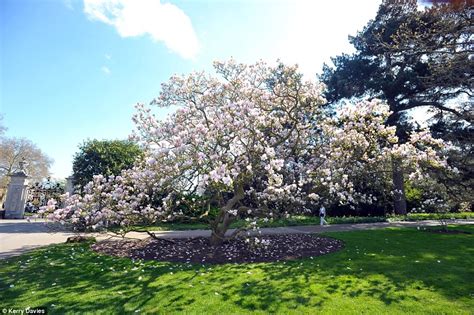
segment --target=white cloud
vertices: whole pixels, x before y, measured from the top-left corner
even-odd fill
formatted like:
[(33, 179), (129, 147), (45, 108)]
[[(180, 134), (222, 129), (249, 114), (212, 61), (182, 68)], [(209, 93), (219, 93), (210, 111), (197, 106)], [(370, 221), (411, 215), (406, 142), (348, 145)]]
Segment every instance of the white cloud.
[(286, 21), (280, 21), (286, 28), (281, 32), (279, 41), (275, 50), (277, 56), (285, 63), (298, 63), (305, 75), (314, 78), (315, 74), (321, 71), (323, 62), (330, 63), (330, 56), (335, 56), (344, 52), (349, 53), (353, 51), (353, 47), (348, 43), (348, 35), (354, 35), (364, 27), (370, 19), (374, 18), (381, 0), (347, 1), (298, 1), (294, 0), (287, 8)]
[(105, 54), (104, 56), (107, 60), (111, 60), (112, 58), (109, 54)]
[(111, 74), (111, 70), (106, 66), (102, 66), (101, 68), (102, 72), (106, 74), (106, 75), (110, 75)]
[(180, 9), (175, 5), (168, 3), (160, 3), (161, 0), (84, 0), (84, 11), (89, 18), (93, 20), (97, 20), (115, 27), (120, 36), (125, 37), (133, 37), (137, 36), (148, 35), (155, 41), (162, 42), (171, 50), (177, 53), (187, 59), (192, 59), (198, 53), (199, 47), (198, 39), (192, 26), (190, 18)]

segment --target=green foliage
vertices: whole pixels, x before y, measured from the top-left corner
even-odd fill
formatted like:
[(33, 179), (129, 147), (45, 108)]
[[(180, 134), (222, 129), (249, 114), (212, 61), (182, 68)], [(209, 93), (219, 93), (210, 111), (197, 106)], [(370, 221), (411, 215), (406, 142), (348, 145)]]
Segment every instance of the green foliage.
[(450, 141), (459, 149), (450, 151), (448, 156), (450, 165), (457, 168), (459, 172), (457, 173), (436, 172), (436, 176), (438, 177), (438, 181), (444, 185), (451, 199), (457, 203), (456, 207), (461, 207), (462, 203), (474, 204), (474, 196), (472, 192), (474, 188), (474, 126), (473, 121), (474, 113), (472, 110), (472, 101), (464, 103), (460, 116), (452, 114), (445, 115), (439, 113), (431, 119), (434, 123), (430, 127), (432, 132), (435, 137)]
[(376, 16), (355, 36), (349, 38), (356, 50), (352, 55), (344, 54), (333, 58), (334, 68), (325, 64), (321, 78), (327, 86), (326, 96), (330, 102), (336, 102), (344, 98), (368, 96), (383, 98), (387, 101), (393, 113), (388, 120), (389, 124), (397, 126), (401, 131), (402, 127), (407, 127), (404, 116), (407, 110), (421, 106), (428, 106), (445, 111), (453, 111), (444, 106), (446, 101), (472, 90), (472, 78), (463, 74), (474, 67), (474, 61), (470, 59), (471, 49), (466, 40), (466, 36), (471, 34), (471, 26), (469, 8), (465, 3), (458, 8), (447, 5), (436, 6), (429, 10), (419, 11), (415, 0), (392, 1), (385, 0), (380, 6)]
[[(454, 133), (460, 153), (451, 154), (450, 162), (461, 170), (461, 176), (448, 176), (444, 174), (438, 174), (440, 181), (446, 183), (452, 198), (459, 198), (459, 202), (472, 201), (470, 192), (473, 186), (472, 175), (472, 136), (464, 137), (472, 133), (472, 114), (462, 114), (461, 106), (448, 104), (449, 100), (458, 99), (454, 104), (460, 104), (459, 97), (468, 95), (468, 107), (472, 108), (472, 96), (474, 61), (472, 57), (472, 6), (469, 1), (449, 1), (445, 3), (437, 2), (431, 7), (419, 11), (417, 0), (404, 0), (398, 1), (384, 0), (380, 6), (375, 18), (369, 21), (362, 31), (349, 38), (356, 51), (352, 54), (343, 54), (332, 59), (334, 66), (324, 65), (320, 78), (327, 86), (326, 99), (336, 105), (341, 99), (375, 97), (386, 100), (392, 112), (386, 123), (397, 128), (396, 133), (401, 142), (407, 141), (409, 132), (420, 127), (410, 117), (411, 110), (415, 108), (429, 109), (436, 114), (434, 120), (441, 121), (433, 129), (436, 135), (446, 140), (452, 140)], [(402, 190), (403, 172), (394, 172), (394, 189)], [(404, 200), (402, 195), (402, 201), (394, 203), (395, 212), (402, 214)]]
[(173, 222), (187, 223), (196, 222), (206, 223), (215, 218), (219, 212), (219, 208), (215, 206), (209, 204), (208, 200), (205, 196), (201, 196), (196, 194), (178, 194), (170, 201), (174, 204), (179, 204), (176, 208), (176, 212), (177, 214), (175, 219)]
[(408, 209), (412, 209), (419, 208), (423, 199), (423, 191), (420, 187), (416, 187), (409, 181), (405, 181), (404, 187), (405, 189), (405, 194), (407, 202), (407, 205)]
[[(440, 234), (412, 229), (387, 229), (381, 230), (330, 233), (326, 235), (343, 240), (346, 248), (338, 252), (323, 256), (286, 262), (249, 264), (197, 265), (140, 261), (95, 254), (87, 244), (61, 244), (38, 250), (2, 262), (0, 269), (0, 291), (2, 295), (2, 308), (14, 308), (46, 306), (49, 314), (92, 314), (175, 313), (198, 314), (391, 314), (471, 314), (474, 304), (472, 297), (474, 272), (472, 268), (473, 246), (473, 234)], [(474, 233), (472, 225), (459, 228)]]
[(121, 171), (132, 167), (136, 160), (142, 157), (143, 153), (139, 146), (132, 142), (124, 140), (94, 140), (85, 141), (79, 148), (79, 150), (74, 157), (73, 164), (73, 176), (76, 184), (82, 187), (92, 180), (93, 176), (101, 174), (105, 176), (115, 175), (119, 175)]
[(447, 218), (455, 220), (458, 219), (474, 219), (474, 212), (453, 212), (451, 213), (410, 213), (403, 217), (399, 216), (395, 216), (391, 217), (390, 216), (391, 220), (403, 220), (410, 221), (431, 220), (438, 220), (443, 217), (447, 217)]

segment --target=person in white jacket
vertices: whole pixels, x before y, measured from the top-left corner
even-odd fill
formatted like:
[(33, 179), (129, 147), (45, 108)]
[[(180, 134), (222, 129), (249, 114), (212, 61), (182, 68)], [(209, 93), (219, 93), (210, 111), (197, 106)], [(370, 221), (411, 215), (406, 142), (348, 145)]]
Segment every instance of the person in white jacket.
[(325, 220), (326, 213), (326, 209), (325, 209), (324, 205), (322, 205), (319, 211), (320, 220), (320, 224), (321, 226), (326, 224), (327, 226), (327, 222)]

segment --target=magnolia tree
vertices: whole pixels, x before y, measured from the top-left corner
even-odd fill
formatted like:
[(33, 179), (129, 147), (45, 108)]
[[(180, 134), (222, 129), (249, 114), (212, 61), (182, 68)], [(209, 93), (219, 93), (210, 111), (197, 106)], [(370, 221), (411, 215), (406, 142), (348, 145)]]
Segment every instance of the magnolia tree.
[[(297, 212), (306, 212), (322, 203), (340, 203), (354, 206), (361, 202), (371, 202), (375, 197), (363, 191), (357, 191), (355, 182), (373, 178), (375, 185), (383, 173), (389, 171), (393, 157), (403, 156), (407, 167), (416, 176), (421, 177), (421, 165), (427, 164), (437, 167), (446, 167), (441, 153), (445, 143), (432, 139), (427, 132), (413, 134), (410, 142), (399, 145), (394, 128), (385, 126), (384, 122), (389, 114), (388, 108), (377, 101), (366, 102), (356, 106), (349, 106), (333, 117), (324, 112), (325, 99), (321, 96), (324, 87), (318, 83), (303, 80), (296, 67), (281, 65), (273, 67), (262, 62), (252, 65), (239, 64), (231, 61), (226, 63), (215, 63), (217, 78), (203, 73), (194, 73), (186, 77), (172, 77), (168, 83), (162, 85), (161, 94), (148, 106), (137, 104), (137, 112), (133, 119), (137, 127), (133, 138), (145, 148), (145, 157), (131, 169), (122, 172), (120, 176), (105, 177), (98, 175), (86, 187), (83, 195), (66, 196), (61, 208), (57, 209), (52, 201), (43, 211), (51, 219), (69, 224), (79, 230), (96, 230), (119, 225), (126, 231), (134, 226), (179, 218), (188, 215), (182, 211), (184, 202), (189, 207), (209, 209), (211, 204), (217, 206), (218, 212), (211, 222), (211, 244), (216, 245), (246, 230), (256, 228), (258, 219), (269, 220), (275, 217)], [(155, 107), (172, 107), (176, 109), (167, 119), (159, 121), (151, 110)], [(238, 218), (246, 219), (248, 223), (245, 229), (239, 229), (230, 235), (226, 234), (231, 223)]]
[[(321, 142), (320, 153), (314, 154), (308, 168), (311, 175), (311, 186), (315, 193), (310, 196), (319, 201), (322, 197), (328, 203), (337, 203), (350, 206), (353, 210), (358, 204), (371, 204), (377, 201), (377, 197), (369, 192), (374, 191), (380, 191), (380, 187), (387, 187), (387, 183), (391, 183), (391, 176), (393, 169), (393, 161), (403, 161), (402, 167), (409, 172), (409, 178), (415, 184), (425, 181), (429, 176), (428, 170), (439, 169), (450, 172), (454, 171), (446, 163), (446, 154), (451, 146), (439, 139), (432, 138), (430, 133), (427, 129), (411, 133), (408, 141), (401, 143), (396, 135), (396, 128), (384, 125), (391, 113), (387, 105), (378, 100), (373, 100), (355, 105), (346, 105), (333, 117), (322, 121), (321, 126), (323, 133)], [(400, 192), (392, 190), (387, 194), (392, 203)]]

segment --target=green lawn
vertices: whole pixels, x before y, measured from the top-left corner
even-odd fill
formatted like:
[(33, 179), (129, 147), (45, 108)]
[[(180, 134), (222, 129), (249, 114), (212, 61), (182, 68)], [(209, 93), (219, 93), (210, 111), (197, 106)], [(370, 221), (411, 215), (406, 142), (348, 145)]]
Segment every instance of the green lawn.
[[(329, 233), (330, 236), (344, 240), (346, 247), (342, 251), (325, 256), (289, 262), (239, 265), (192, 265), (135, 261), (98, 255), (89, 250), (87, 245), (58, 245), (0, 262), (0, 304), (2, 308), (36, 306), (47, 306), (51, 313), (78, 312), (95, 312), (105, 314), (151, 312), (155, 313), (220, 314), (268, 313), (301, 314), (325, 313), (329, 314), (364, 313), (378, 314), (429, 313), (471, 314), (474, 309), (474, 234), (438, 234), (412, 229), (387, 229), (383, 230)], [(474, 226), (461, 226), (463, 230), (474, 232)]]

